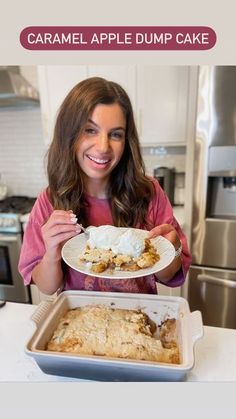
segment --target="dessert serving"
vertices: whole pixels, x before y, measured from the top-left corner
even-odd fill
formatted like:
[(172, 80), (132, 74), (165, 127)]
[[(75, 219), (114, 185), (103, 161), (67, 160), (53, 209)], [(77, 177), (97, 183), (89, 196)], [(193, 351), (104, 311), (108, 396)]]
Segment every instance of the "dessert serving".
[(60, 318), (58, 325), (47, 345), (47, 350), (52, 351), (56, 351), (84, 355), (91, 355), (108, 357), (150, 361), (176, 364), (180, 363), (179, 349), (177, 342), (176, 321), (174, 318), (165, 320), (160, 326), (156, 325), (145, 313), (140, 310), (113, 308), (100, 304), (98, 305), (87, 305), (77, 308), (68, 310), (66, 314)]
[(148, 233), (147, 231), (130, 228), (119, 228), (108, 225), (97, 227), (92, 227), (88, 228), (89, 232), (89, 238), (86, 247), (80, 256), (79, 259), (90, 267), (91, 272), (96, 273), (101, 273), (108, 269), (112, 270), (127, 271), (135, 271), (146, 268), (152, 267), (155, 263), (159, 261), (160, 257), (155, 247), (152, 242), (148, 237)]

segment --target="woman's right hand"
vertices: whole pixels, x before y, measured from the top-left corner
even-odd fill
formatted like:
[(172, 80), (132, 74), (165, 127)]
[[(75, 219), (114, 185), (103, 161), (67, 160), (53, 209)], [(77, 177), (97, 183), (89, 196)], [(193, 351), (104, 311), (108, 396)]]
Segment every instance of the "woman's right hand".
[(51, 261), (57, 261), (61, 259), (61, 249), (64, 243), (71, 238), (77, 235), (81, 230), (77, 223), (77, 219), (71, 210), (67, 211), (61, 210), (54, 210), (53, 212), (47, 221), (42, 227), (42, 236), (45, 244), (46, 256), (50, 258)]

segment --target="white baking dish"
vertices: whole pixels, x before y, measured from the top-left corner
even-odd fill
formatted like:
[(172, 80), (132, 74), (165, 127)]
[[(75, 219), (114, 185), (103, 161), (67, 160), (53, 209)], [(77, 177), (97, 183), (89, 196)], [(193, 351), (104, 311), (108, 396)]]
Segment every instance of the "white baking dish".
[[(65, 291), (59, 295), (55, 301), (41, 303), (32, 317), (38, 327), (26, 347), (25, 352), (34, 358), (39, 366), (45, 373), (92, 380), (109, 381), (178, 381), (183, 380), (187, 372), (193, 368), (194, 362), (194, 343), (203, 336), (203, 327), (201, 315), (199, 311), (190, 312), (188, 303), (184, 298), (142, 294), (137, 294), (77, 291)], [(57, 352), (46, 351), (45, 347), (57, 325), (59, 319), (68, 309), (83, 306), (89, 304), (104, 304), (114, 308), (141, 309), (154, 321), (159, 324), (167, 318), (176, 318), (177, 324), (178, 341), (180, 352), (181, 363), (177, 365), (161, 363), (94, 356), (86, 356)]]

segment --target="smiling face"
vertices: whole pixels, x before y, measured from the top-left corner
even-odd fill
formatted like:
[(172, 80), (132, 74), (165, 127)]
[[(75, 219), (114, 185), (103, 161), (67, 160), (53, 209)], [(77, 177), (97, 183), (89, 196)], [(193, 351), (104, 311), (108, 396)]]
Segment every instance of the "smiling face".
[(84, 129), (76, 144), (76, 158), (83, 173), (86, 189), (89, 190), (89, 185), (101, 183), (106, 187), (111, 172), (116, 167), (120, 160), (124, 151), (125, 143), (126, 119), (122, 109), (117, 103), (109, 105), (99, 104), (94, 109), (84, 128)]

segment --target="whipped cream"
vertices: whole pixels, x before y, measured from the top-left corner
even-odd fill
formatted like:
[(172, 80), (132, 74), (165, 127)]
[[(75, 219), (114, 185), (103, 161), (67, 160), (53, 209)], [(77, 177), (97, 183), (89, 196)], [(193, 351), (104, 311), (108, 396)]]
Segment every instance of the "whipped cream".
[(145, 240), (148, 236), (148, 232), (143, 230), (142, 231), (129, 228), (127, 230), (123, 230), (113, 226), (108, 225), (104, 225), (99, 227), (89, 227), (90, 236), (88, 241), (88, 245), (92, 248), (99, 248), (107, 250), (111, 249), (114, 254), (123, 254), (128, 255), (132, 257), (139, 257), (143, 253), (145, 246)]

